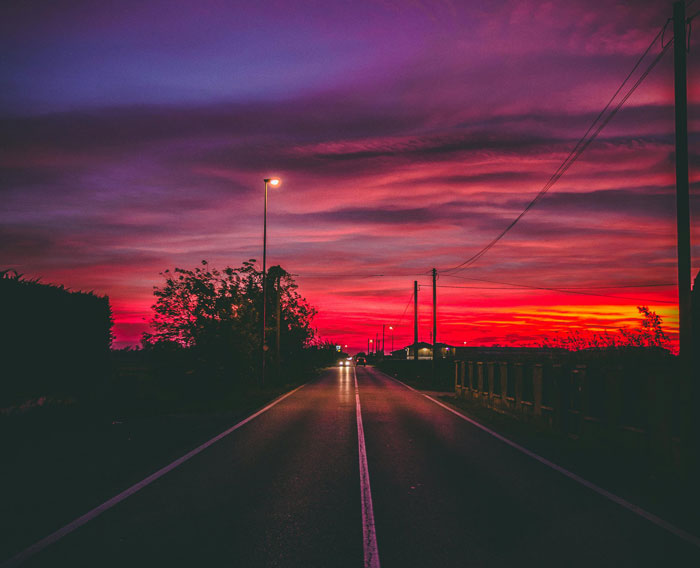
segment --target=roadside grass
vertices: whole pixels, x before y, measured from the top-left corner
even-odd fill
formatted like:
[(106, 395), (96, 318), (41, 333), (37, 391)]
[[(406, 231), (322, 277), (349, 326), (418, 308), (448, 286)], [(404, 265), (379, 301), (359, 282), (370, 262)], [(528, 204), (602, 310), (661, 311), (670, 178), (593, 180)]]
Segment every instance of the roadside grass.
[(86, 408), (67, 400), (53, 400), (32, 404), (22, 412), (6, 413), (0, 418), (0, 449), (4, 462), (0, 470), (0, 562), (12, 556), (243, 419), (272, 400), (301, 383), (277, 385), (268, 388), (234, 392), (212, 400), (200, 397), (187, 401), (178, 396), (168, 401), (166, 393), (153, 391), (153, 383), (137, 368), (129, 371), (133, 384), (126, 390), (133, 395), (133, 400)]

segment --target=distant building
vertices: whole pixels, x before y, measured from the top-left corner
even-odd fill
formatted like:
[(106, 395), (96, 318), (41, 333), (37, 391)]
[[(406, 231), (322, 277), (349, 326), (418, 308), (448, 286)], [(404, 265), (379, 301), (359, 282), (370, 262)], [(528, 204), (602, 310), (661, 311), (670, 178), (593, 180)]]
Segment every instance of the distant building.
[(405, 348), (395, 350), (391, 352), (391, 358), (394, 359), (406, 359), (407, 357), (407, 352)]
[[(392, 353), (392, 357), (406, 359), (413, 359), (417, 347), (418, 357), (419, 360), (431, 360), (433, 357), (433, 348), (432, 344), (425, 342), (419, 342), (416, 344), (412, 344), (402, 349), (395, 352), (397, 356)], [(436, 346), (439, 358), (453, 358), (455, 353), (455, 347), (444, 343), (436, 343)], [(400, 351), (403, 355), (398, 355)]]

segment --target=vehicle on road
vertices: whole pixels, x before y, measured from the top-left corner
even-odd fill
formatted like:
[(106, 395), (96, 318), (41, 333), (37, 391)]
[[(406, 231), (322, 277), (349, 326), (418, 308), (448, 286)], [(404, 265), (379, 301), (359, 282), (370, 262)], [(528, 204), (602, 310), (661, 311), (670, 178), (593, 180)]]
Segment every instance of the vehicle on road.
[(366, 366), (367, 362), (365, 357), (359, 356), (356, 360), (356, 366), (363, 365), (361, 366)]

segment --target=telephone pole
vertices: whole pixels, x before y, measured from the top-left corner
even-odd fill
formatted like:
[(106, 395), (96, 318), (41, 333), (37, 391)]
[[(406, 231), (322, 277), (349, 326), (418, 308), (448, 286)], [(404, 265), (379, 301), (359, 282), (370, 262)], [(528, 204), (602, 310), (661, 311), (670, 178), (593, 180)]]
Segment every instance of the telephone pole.
[(437, 309), (436, 288), (437, 272), (435, 268), (432, 269), (432, 281), (433, 303), (433, 330), (432, 334), (433, 352), (433, 359), (437, 358), (436, 357), (436, 350), (437, 322)]
[(673, 4), (674, 53), (675, 127), (676, 197), (677, 221), (678, 286), (679, 306), (679, 355), (681, 387), (681, 417), (686, 448), (692, 449), (696, 445), (697, 426), (692, 416), (695, 399), (698, 393), (698, 385), (693, 384), (692, 375), (692, 336), (691, 291), (690, 286), (691, 274), (690, 225), (688, 159), (687, 108), (687, 72), (686, 51), (687, 45), (685, 7), (684, 2), (678, 1)]
[(691, 278), (690, 255), (690, 231), (687, 114), (686, 44), (686, 31), (685, 6), (683, 2), (674, 2), (674, 82), (675, 90), (676, 194), (677, 216), (678, 281), (679, 293), (679, 336), (680, 357), (685, 358), (690, 355), (691, 326), (690, 307), (690, 284)]
[(414, 360), (417, 361), (418, 359), (418, 282), (414, 280)]
[(385, 355), (385, 324), (383, 324), (382, 327), (382, 335), (381, 352), (383, 358)]
[(432, 281), (433, 303), (433, 320), (432, 343), (432, 356), (431, 363), (432, 379), (434, 383), (436, 378), (436, 374), (435, 370), (437, 354), (436, 344), (437, 320), (437, 309), (436, 288), (437, 272), (434, 267), (432, 270)]

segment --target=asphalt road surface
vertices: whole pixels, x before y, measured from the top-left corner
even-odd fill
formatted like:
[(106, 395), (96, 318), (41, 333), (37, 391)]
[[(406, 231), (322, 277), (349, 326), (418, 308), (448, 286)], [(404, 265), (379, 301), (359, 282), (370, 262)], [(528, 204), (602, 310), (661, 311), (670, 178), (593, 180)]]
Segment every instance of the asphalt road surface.
[(700, 547), (631, 511), (506, 444), (416, 392), (371, 368), (333, 368), (140, 490), (21, 562), (25, 566), (121, 566), (382, 567), (629, 566), (700, 566)]

